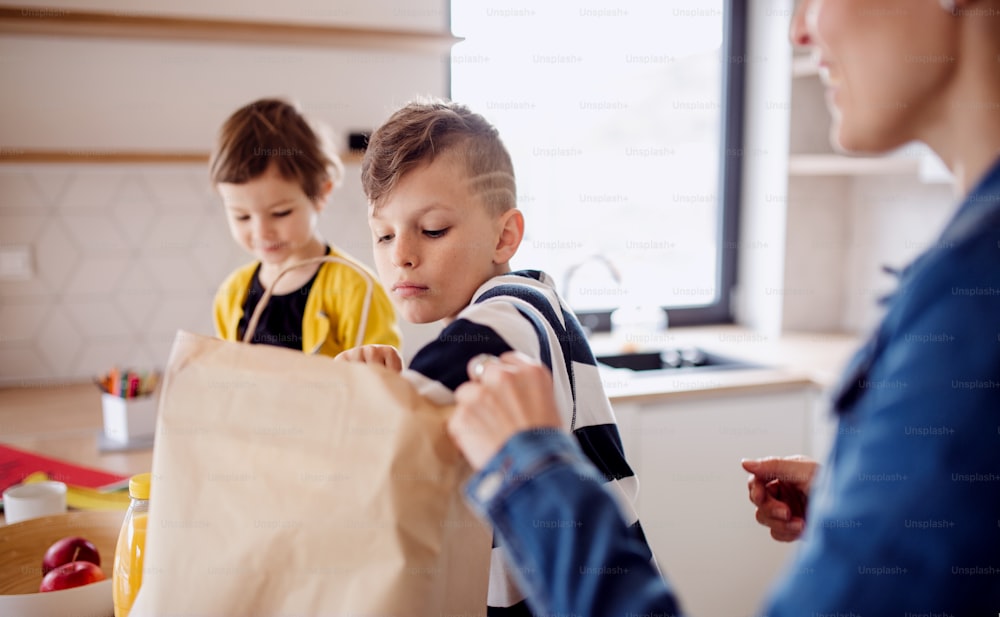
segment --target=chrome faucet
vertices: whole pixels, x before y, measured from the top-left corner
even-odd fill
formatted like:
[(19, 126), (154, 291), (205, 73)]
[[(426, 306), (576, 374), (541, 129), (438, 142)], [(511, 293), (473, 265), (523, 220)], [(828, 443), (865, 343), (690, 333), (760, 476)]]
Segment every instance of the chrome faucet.
[(590, 261), (597, 261), (604, 265), (614, 281), (617, 285), (621, 286), (622, 280), (620, 271), (608, 257), (601, 253), (595, 253), (573, 264), (566, 270), (563, 280), (563, 291), (562, 296), (567, 305), (572, 306), (569, 299), (570, 293), (570, 283), (574, 275), (579, 268)]

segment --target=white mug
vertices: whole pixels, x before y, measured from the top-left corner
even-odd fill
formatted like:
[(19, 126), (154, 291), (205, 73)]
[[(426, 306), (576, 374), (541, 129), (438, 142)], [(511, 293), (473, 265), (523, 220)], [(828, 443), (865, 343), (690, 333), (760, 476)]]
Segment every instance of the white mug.
[(56, 481), (45, 481), (33, 483), (13, 485), (4, 491), (3, 496), (4, 515), (7, 525), (39, 517), (64, 513), (66, 509), (66, 495), (67, 489), (64, 483)]

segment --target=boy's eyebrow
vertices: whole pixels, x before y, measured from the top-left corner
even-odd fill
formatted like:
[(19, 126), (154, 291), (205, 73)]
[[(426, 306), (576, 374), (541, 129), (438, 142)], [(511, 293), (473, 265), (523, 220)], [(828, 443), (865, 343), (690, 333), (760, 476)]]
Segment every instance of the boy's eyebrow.
[[(269, 210), (295, 200), (292, 198), (283, 198), (269, 205), (264, 206), (262, 209)], [(239, 202), (224, 202), (224, 207), (235, 210), (240, 210), (244, 209)]]
[[(418, 218), (428, 212), (439, 209), (443, 209), (450, 210), (451, 208), (446, 204), (439, 202), (433, 202), (420, 208), (411, 214), (411, 218)], [(384, 209), (380, 207), (372, 208), (372, 212), (369, 218), (377, 219), (381, 218), (379, 214)]]
[(270, 209), (279, 206), (284, 205), (295, 200), (289, 197), (288, 198), (284, 198), (271, 204), (272, 205), (265, 206), (266, 209)]

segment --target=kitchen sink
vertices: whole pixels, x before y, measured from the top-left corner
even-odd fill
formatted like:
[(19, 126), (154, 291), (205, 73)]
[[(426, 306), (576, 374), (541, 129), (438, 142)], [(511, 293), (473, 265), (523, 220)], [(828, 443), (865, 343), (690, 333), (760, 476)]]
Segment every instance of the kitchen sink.
[(628, 369), (639, 374), (650, 374), (655, 371), (681, 371), (685, 372), (696, 371), (764, 368), (762, 365), (713, 353), (697, 347), (684, 347), (663, 350), (609, 355), (600, 355), (596, 357), (598, 363), (613, 368)]

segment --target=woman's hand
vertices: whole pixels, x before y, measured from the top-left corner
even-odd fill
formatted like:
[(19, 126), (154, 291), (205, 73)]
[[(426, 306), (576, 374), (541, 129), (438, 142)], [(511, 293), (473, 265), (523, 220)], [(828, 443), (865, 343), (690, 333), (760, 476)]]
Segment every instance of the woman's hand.
[(335, 356), (335, 360), (339, 360), (360, 363), (381, 365), (397, 373), (402, 371), (402, 358), (398, 351), (395, 347), (388, 345), (374, 345), (366, 345), (346, 350)]
[(543, 428), (561, 428), (562, 422), (554, 397), (552, 377), (547, 369), (519, 352), (508, 352), (498, 357), (483, 355), (472, 358), (467, 367), (470, 379), (455, 391), (457, 407), (448, 424), (448, 429), (452, 438), (474, 468), (481, 469), (511, 437), (522, 431)]
[(772, 457), (753, 460), (743, 460), (742, 467), (751, 473), (748, 483), (750, 501), (757, 506), (756, 519), (760, 524), (770, 528), (771, 536), (777, 541), (790, 542), (799, 538), (804, 528), (807, 506), (807, 500), (812, 481), (819, 466), (817, 462), (804, 456), (800, 455), (780, 458)]

